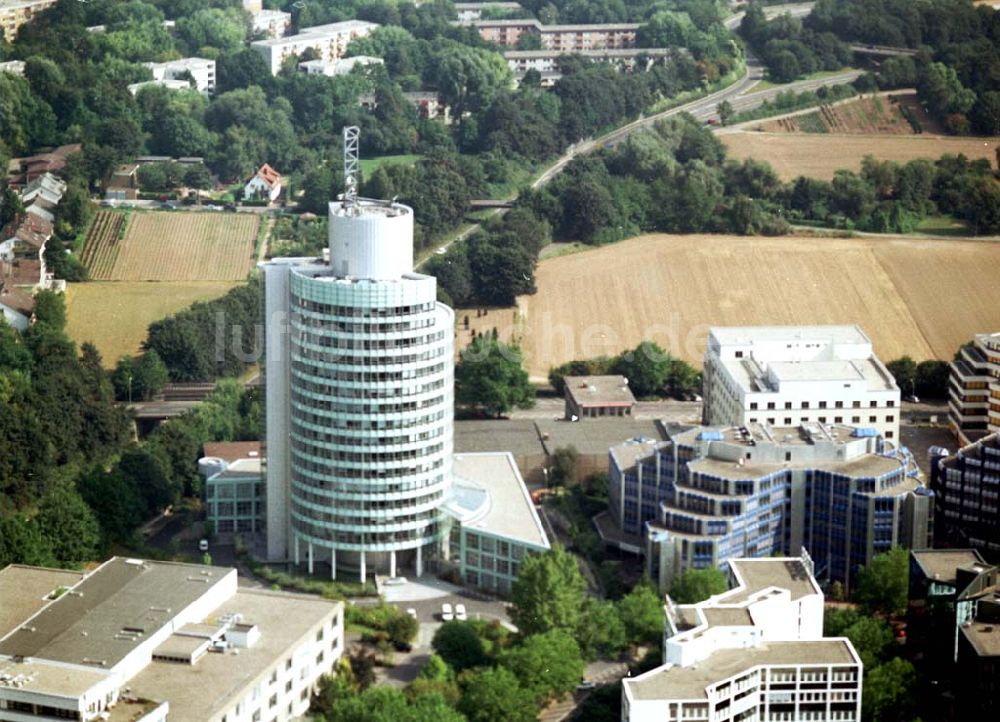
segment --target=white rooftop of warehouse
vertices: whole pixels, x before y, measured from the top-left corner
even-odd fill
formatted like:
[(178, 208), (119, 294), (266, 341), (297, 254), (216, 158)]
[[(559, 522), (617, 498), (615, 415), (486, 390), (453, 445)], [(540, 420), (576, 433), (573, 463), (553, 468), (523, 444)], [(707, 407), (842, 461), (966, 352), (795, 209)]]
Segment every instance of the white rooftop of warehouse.
[(466, 528), (547, 549), (550, 544), (512, 454), (508, 452), (456, 453), (453, 458), (453, 494), (446, 507), (447, 511)]
[(729, 327), (712, 327), (709, 331), (710, 336), (724, 346), (753, 344), (758, 342), (795, 341), (818, 341), (839, 344), (871, 344), (870, 339), (858, 325), (806, 325), (804, 326), (751, 326)]

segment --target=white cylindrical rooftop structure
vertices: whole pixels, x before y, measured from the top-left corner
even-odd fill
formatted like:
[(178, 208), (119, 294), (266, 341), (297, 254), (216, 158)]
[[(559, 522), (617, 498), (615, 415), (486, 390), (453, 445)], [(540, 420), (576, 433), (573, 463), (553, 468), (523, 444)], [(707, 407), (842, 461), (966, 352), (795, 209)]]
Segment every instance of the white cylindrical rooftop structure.
[(375, 280), (394, 280), (413, 270), (413, 210), (405, 205), (364, 199), (359, 199), (353, 205), (338, 201), (329, 203), (329, 234), (330, 266), (335, 276)]

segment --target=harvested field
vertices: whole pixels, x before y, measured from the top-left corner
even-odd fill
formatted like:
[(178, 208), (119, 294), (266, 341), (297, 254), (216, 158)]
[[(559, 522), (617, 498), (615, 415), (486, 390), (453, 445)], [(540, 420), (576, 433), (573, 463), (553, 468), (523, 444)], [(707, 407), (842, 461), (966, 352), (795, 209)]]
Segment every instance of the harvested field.
[[(949, 358), (974, 333), (1000, 326), (1000, 289), (994, 269), (1000, 264), (1000, 243), (958, 241), (809, 238), (760, 238), (656, 235), (640, 237), (589, 251), (545, 260), (537, 267), (538, 294), (518, 298), (519, 323), (512, 325), (513, 309), (495, 309), (479, 319), (472, 310), (469, 325), (487, 331), (496, 325), (502, 337), (517, 336), (525, 352), (530, 376), (543, 380), (551, 367), (572, 359), (620, 352), (649, 337), (674, 354), (699, 366), (710, 325), (859, 324), (873, 340), (877, 353), (886, 361), (907, 354), (916, 359)], [(471, 332), (463, 329), (465, 311), (458, 311), (459, 345), (465, 345)]]
[(245, 279), (253, 267), (255, 243), (260, 221), (259, 215), (203, 212), (133, 212), (129, 216), (123, 239), (117, 239), (125, 215), (119, 212), (101, 210), (88, 235), (82, 257), (93, 279), (103, 281), (237, 281)]
[(888, 96), (872, 96), (821, 107), (815, 111), (762, 122), (749, 127), (766, 132), (786, 132), (895, 135), (914, 135), (916, 132), (901, 109), (906, 107), (923, 132), (938, 132), (937, 124), (929, 117), (916, 100), (915, 93)]
[(859, 171), (865, 155), (874, 155), (877, 159), (904, 162), (919, 158), (934, 160), (945, 154), (963, 154), (972, 159), (984, 158), (994, 163), (1000, 138), (941, 137), (927, 134), (906, 136), (783, 133), (732, 131), (719, 133), (719, 137), (726, 146), (729, 157), (739, 160), (751, 157), (769, 163), (783, 180), (792, 180), (800, 175), (829, 181), (838, 169)]
[(153, 322), (185, 308), (194, 302), (212, 299), (223, 295), (239, 283), (228, 281), (203, 281), (199, 282), (93, 282), (68, 284), (66, 299), (69, 337), (78, 344), (89, 341), (95, 344), (100, 352), (105, 366), (111, 368), (122, 355), (137, 353), (145, 338), (148, 325)]

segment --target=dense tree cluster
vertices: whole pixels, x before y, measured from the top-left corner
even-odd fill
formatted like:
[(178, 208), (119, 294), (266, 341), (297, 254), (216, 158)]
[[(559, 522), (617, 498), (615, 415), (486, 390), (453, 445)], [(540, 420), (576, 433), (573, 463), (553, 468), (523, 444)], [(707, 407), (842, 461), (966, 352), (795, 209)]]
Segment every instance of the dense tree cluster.
[(845, 40), (866, 44), (921, 49), (914, 58), (900, 57), (886, 60), (879, 72), (879, 81), (887, 87), (917, 86), (922, 102), (954, 132), (963, 133), (970, 131), (992, 135), (1000, 132), (1000, 89), (997, 72), (1000, 67), (1000, 16), (988, 6), (975, 6), (963, 0), (930, 0), (918, 3), (901, 0), (874, 2), (867, 0), (820, 0), (804, 23), (805, 28), (818, 33), (833, 33)]
[(499, 417), (514, 408), (531, 408), (534, 404), (534, 389), (529, 381), (527, 373), (522, 367), (520, 349), (515, 345), (504, 344), (491, 335), (477, 336), (468, 347), (463, 350), (455, 369), (455, 398), (457, 403), (479, 411), (489, 416)]
[(750, 159), (740, 162), (726, 161), (724, 148), (709, 129), (684, 114), (658, 123), (651, 130), (634, 133), (615, 148), (573, 160), (558, 178), (541, 190), (523, 193), (519, 201), (551, 224), (554, 238), (593, 243), (612, 241), (644, 232), (724, 232), (746, 234), (776, 234), (788, 231), (788, 220), (876, 232), (910, 232), (928, 214), (948, 214), (965, 220), (974, 234), (996, 233), (1000, 226), (1000, 186), (995, 182), (989, 161), (946, 155), (936, 162), (917, 160), (903, 164), (866, 158), (860, 173), (840, 170), (830, 182), (802, 177), (784, 184), (767, 164)]
[(765, 64), (771, 79), (776, 82), (791, 82), (802, 76), (823, 70), (837, 70), (850, 64), (853, 56), (849, 46), (830, 31), (818, 32), (803, 26), (802, 21), (787, 14), (780, 15), (770, 21), (766, 20), (762, 6), (754, 2), (748, 8), (740, 26), (740, 33)]
[(191, 307), (150, 325), (144, 347), (146, 351), (154, 351), (166, 367), (171, 381), (207, 381), (222, 376), (236, 376), (259, 359), (263, 342), (263, 330), (261, 326), (262, 286), (259, 278), (252, 278), (248, 284), (234, 288), (221, 298), (211, 301), (195, 303)]
[(934, 359), (930, 359), (917, 363), (907, 355), (886, 364), (888, 370), (893, 376), (904, 395), (915, 395), (922, 397), (940, 399), (947, 398), (950, 373), (950, 368), (947, 362)]
[(547, 379), (558, 394), (564, 394), (566, 376), (620, 374), (627, 379), (633, 392), (637, 397), (670, 396), (681, 398), (699, 392), (701, 384), (700, 374), (685, 361), (672, 357), (654, 342), (646, 341), (639, 344), (636, 348), (622, 353), (615, 357), (602, 357), (571, 361), (553, 368)]

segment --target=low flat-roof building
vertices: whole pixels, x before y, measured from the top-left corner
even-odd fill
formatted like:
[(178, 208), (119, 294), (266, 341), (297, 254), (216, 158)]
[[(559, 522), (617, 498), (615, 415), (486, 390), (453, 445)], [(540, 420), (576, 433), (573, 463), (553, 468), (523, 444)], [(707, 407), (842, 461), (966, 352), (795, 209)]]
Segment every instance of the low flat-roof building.
[(143, 64), (152, 71), (154, 81), (180, 80), (187, 81), (189, 77), (193, 88), (205, 95), (213, 94), (216, 84), (216, 60), (194, 57), (190, 57), (158, 63), (148, 62)]
[(263, 530), (264, 516), (265, 487), (260, 442), (221, 442), (204, 444), (205, 456), (199, 460), (199, 471), (205, 478), (204, 490), (207, 521), (211, 523), (213, 530), (224, 541), (228, 541), (234, 533), (255, 534)]
[(521, 12), (527, 13), (519, 3), (515, 2), (469, 2), (465, 3), (453, 3), (459, 21), (479, 20), (485, 10), (503, 11), (506, 14)]
[(506, 452), (455, 454), (453, 461), (453, 477), (452, 496), (445, 508), (453, 520), (447, 556), (459, 573), (464, 583), (503, 594), (509, 593), (522, 561), (529, 554), (546, 552), (550, 547), (550, 543), (512, 455)]
[(973, 547), (992, 557), (1000, 555), (1000, 468), (1000, 433), (994, 433), (964, 447), (953, 454), (940, 447), (931, 448), (931, 487), (937, 496), (935, 511), (935, 533), (939, 543), (963, 547)]
[(718, 722), (735, 722), (739, 720), (860, 720), (862, 663), (848, 638), (823, 638), (823, 596), (813, 576), (811, 559), (804, 553), (800, 558), (732, 559), (727, 562), (734, 588), (695, 605), (677, 605), (667, 596), (663, 665), (639, 676), (622, 680), (622, 722), (653, 722), (709, 719)]
[(298, 66), (299, 70), (308, 74), (319, 74), (331, 77), (349, 74), (355, 67), (361, 66), (384, 65), (384, 59), (371, 56), (353, 56), (348, 58), (341, 58), (331, 61), (319, 59), (301, 62)]
[(884, 438), (896, 442), (899, 437), (900, 391), (892, 376), (873, 352), (871, 341), (857, 325), (846, 326), (720, 327), (710, 329), (704, 361), (703, 422), (712, 425), (744, 425), (755, 422), (787, 427), (805, 423), (841, 424), (875, 428)]
[[(22, 619), (12, 625), (4, 612), (0, 641), (0, 720), (43, 718), (156, 722), (167, 720), (291, 720), (304, 714), (319, 676), (329, 672), (343, 651), (343, 604), (312, 597), (238, 588), (235, 569), (114, 557), (76, 581), (49, 570), (12, 566), (0, 572), (0, 587), (4, 592), (4, 607), (10, 604)], [(36, 591), (55, 584), (66, 589), (59, 595), (37, 596)]]
[(949, 383), (949, 426), (961, 444), (967, 445), (989, 434), (1000, 432), (1000, 404), (995, 402), (1000, 396), (1000, 332), (975, 335), (971, 343), (961, 348), (956, 359), (951, 364), (951, 373)]
[(320, 60), (331, 62), (342, 57), (351, 41), (357, 38), (366, 36), (379, 27), (376, 23), (358, 20), (347, 21), (303, 28), (295, 35), (255, 41), (251, 43), (251, 47), (261, 54), (271, 71), (272, 75), (277, 75), (285, 59), (292, 56), (298, 56), (310, 49), (318, 53)]
[(883, 442), (872, 430), (819, 424), (779, 428), (756, 424), (740, 427), (685, 426), (664, 424), (665, 441), (638, 439), (613, 447), (609, 453), (609, 513), (626, 539), (643, 539), (648, 571), (663, 589), (687, 569), (722, 565), (727, 558), (769, 556), (806, 548), (816, 563), (816, 572), (822, 579), (840, 581), (849, 587), (856, 568), (895, 546), (926, 547), (930, 541), (933, 495), (922, 483), (917, 466), (908, 451)]
[(635, 405), (635, 399), (625, 377), (620, 375), (604, 375), (600, 376), (570, 376), (565, 378), (565, 418), (573, 421), (595, 417), (614, 416), (630, 416)]
[(454, 25), (475, 27), (483, 39), (504, 47), (514, 47), (523, 35), (538, 34), (543, 49), (567, 53), (601, 49), (635, 48), (638, 30), (642, 25), (635, 23), (616, 23), (568, 25), (544, 25), (536, 18), (522, 19), (483, 19), (454, 21)]

